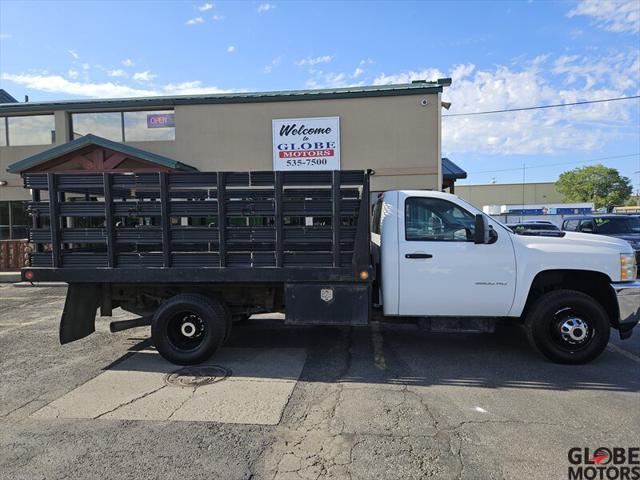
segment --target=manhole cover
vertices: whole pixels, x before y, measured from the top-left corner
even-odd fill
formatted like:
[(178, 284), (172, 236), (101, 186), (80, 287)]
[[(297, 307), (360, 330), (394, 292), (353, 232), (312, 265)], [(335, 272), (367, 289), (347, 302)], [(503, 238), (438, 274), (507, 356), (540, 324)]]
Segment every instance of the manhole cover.
[(182, 387), (198, 387), (215, 383), (223, 380), (232, 374), (230, 371), (220, 366), (194, 366), (183, 368), (175, 372), (165, 375), (164, 380), (167, 385)]

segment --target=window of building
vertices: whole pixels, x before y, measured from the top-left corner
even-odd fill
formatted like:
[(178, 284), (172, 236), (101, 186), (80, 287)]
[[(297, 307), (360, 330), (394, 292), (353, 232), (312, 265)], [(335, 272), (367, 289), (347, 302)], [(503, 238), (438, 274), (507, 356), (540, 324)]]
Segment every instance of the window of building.
[(174, 114), (172, 110), (164, 110), (160, 111), (138, 111), (116, 112), (76, 113), (71, 115), (73, 130), (73, 138), (79, 138), (88, 134), (92, 134), (115, 141), (122, 142), (157, 141), (169, 141), (175, 139), (175, 131)]
[(6, 130), (7, 121), (6, 117), (0, 117), (0, 146), (6, 146), (8, 138), (7, 137), (7, 128)]
[(173, 111), (160, 111), (124, 112), (124, 137), (126, 142), (149, 141), (164, 141), (175, 140), (175, 130), (174, 115)]
[(123, 141), (122, 112), (102, 112), (100, 113), (80, 113), (72, 114), (73, 139), (79, 138), (88, 134), (93, 134), (111, 140), (121, 142)]
[(0, 139), (0, 146), (8, 146), (43, 145), (51, 144), (55, 142), (55, 121), (53, 115), (34, 115), (32, 116), (0, 117), (0, 135), (2, 135), (2, 139)]
[(435, 198), (412, 197), (407, 199), (405, 203), (405, 238), (409, 241), (474, 241), (475, 219), (473, 214), (448, 201)]
[(2, 201), (0, 204), (0, 240), (21, 239), (26, 239), (28, 235), (28, 230), (31, 220), (26, 210), (26, 202), (22, 201)]

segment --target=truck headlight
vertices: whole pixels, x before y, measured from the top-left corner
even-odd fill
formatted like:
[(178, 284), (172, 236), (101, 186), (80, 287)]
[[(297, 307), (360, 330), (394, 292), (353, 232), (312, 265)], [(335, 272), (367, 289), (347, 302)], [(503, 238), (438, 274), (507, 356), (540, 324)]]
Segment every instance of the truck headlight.
[(636, 259), (634, 254), (620, 254), (620, 273), (621, 281), (630, 281), (636, 279), (637, 271)]

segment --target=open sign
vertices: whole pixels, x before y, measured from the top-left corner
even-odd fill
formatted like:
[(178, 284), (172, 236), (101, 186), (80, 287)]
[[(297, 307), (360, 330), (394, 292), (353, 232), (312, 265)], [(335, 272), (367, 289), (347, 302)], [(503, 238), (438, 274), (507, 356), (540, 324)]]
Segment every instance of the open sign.
[(175, 127), (174, 113), (169, 113), (167, 114), (147, 114), (147, 128), (158, 128)]

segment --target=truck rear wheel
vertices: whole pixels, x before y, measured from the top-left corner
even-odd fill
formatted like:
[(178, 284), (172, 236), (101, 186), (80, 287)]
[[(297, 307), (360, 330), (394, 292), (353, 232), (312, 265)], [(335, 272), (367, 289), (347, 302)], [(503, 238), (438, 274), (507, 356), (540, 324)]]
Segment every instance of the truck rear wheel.
[(200, 363), (208, 359), (220, 348), (227, 332), (227, 317), (224, 307), (218, 300), (197, 294), (179, 294), (169, 299), (158, 308), (153, 317), (152, 324), (152, 336), (156, 349), (166, 360), (179, 365), (191, 365)]
[(530, 344), (543, 355), (553, 362), (565, 364), (584, 364), (598, 357), (607, 346), (610, 334), (610, 327), (607, 313), (599, 303), (591, 297), (581, 292), (570, 290), (556, 290), (543, 295), (534, 303), (527, 316), (525, 323), (525, 327)]

